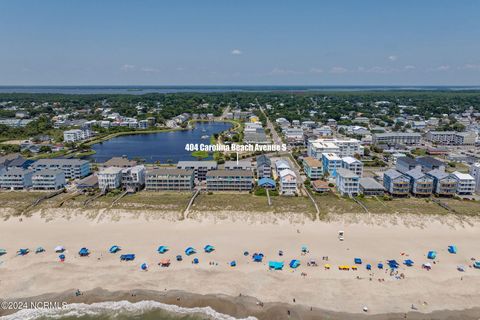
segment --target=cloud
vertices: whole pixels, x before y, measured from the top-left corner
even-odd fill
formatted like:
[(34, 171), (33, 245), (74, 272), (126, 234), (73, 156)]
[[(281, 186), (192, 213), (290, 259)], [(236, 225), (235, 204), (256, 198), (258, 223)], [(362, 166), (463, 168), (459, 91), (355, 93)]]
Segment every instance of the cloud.
[(416, 68), (415, 66), (411, 65), (408, 65), (404, 66), (404, 69), (407, 70), (412, 70)]
[(243, 53), (241, 50), (237, 49), (233, 49), (231, 52), (232, 55), (242, 55)]
[(480, 71), (480, 64), (465, 64), (463, 67), (463, 69), (473, 70), (477, 70)]
[(298, 74), (302, 74), (303, 72), (292, 70), (275, 67), (269, 74), (272, 75), (289, 75)]
[(308, 71), (311, 73), (322, 73), (324, 72), (323, 69), (319, 68), (312, 68)]
[(441, 65), (437, 67), (436, 66), (435, 70), (440, 71), (446, 71), (450, 69), (450, 66), (448, 65)]
[(134, 70), (136, 69), (135, 65), (127, 64), (125, 64), (121, 66), (121, 70), (124, 71), (129, 71)]
[(333, 74), (340, 74), (348, 72), (348, 69), (347, 69), (343, 67), (335, 66), (337, 67), (332, 67), (329, 72)]
[(398, 57), (394, 55), (390, 55), (389, 57), (388, 55), (388, 60), (392, 61), (396, 61), (398, 58)]
[(160, 70), (156, 68), (148, 67), (142, 67), (140, 70), (144, 72), (151, 73), (156, 73), (160, 72)]

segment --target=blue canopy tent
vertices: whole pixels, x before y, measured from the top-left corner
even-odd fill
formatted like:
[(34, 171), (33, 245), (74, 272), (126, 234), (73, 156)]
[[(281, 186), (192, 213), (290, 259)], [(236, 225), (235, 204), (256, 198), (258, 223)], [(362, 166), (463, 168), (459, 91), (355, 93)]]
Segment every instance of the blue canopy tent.
[(284, 265), (284, 263), (283, 262), (269, 261), (269, 269), (272, 270), (272, 269), (275, 270), (282, 270)]
[(366, 267), (367, 270), (371, 270), (372, 268), (371, 264), (367, 264)]
[(119, 246), (115, 245), (113, 245), (109, 250), (110, 253), (114, 254), (121, 250), (121, 248)]
[(159, 246), (157, 250), (157, 251), (159, 254), (163, 254), (165, 253), (170, 249), (166, 246)]
[(308, 251), (308, 247), (306, 246), (302, 246), (301, 249), (302, 254), (303, 253), (307, 253)]
[(17, 251), (17, 255), (23, 256), (28, 254), (31, 251), (27, 248), (24, 249), (22, 248)]
[(198, 258), (194, 258), (193, 260), (193, 264), (198, 264), (199, 263), (199, 259)]
[(182, 261), (183, 259), (184, 258), (180, 255), (177, 255), (176, 258), (177, 261)]
[(231, 267), (235, 267), (236, 265), (236, 261), (231, 261), (230, 264)]
[(399, 267), (399, 263), (395, 260), (388, 260), (388, 264), (391, 269), (395, 269)]
[(147, 263), (143, 263), (141, 266), (141, 269), (145, 271), (149, 270), (148, 269), (148, 264)]
[(354, 258), (354, 263), (357, 264), (362, 264), (362, 259), (360, 258)]
[(474, 261), (473, 266), (475, 268), (480, 269), (480, 260), (476, 260), (478, 261)]
[(300, 265), (300, 261), (295, 259), (291, 260), (291, 261), (289, 265), (291, 269), (292, 268), (294, 269), (299, 267)]
[(403, 262), (406, 266), (410, 267), (414, 265), (414, 261), (410, 260), (412, 259), (408, 259)]
[(123, 254), (125, 255), (121, 255), (120, 258), (121, 261), (133, 261), (135, 258), (135, 254)]
[(270, 178), (266, 178), (266, 177), (258, 180), (258, 185), (261, 187), (266, 188), (270, 188), (272, 189), (276, 187), (276, 184), (274, 180)]
[(65, 261), (66, 256), (64, 254), (60, 254), (59, 257), (60, 261), (63, 262)]
[(457, 252), (457, 247), (455, 245), (452, 245), (448, 246), (448, 252), (452, 254), (456, 254)]
[(79, 254), (82, 257), (88, 256), (90, 253), (90, 251), (88, 250), (89, 249), (84, 247), (80, 249)]
[(427, 255), (427, 258), (430, 259), (435, 259), (437, 254), (436, 251), (429, 251)]
[(41, 247), (37, 247), (35, 253), (37, 254), (45, 252), (45, 249), (44, 248), (40, 246)]
[(185, 254), (188, 256), (189, 256), (196, 253), (196, 251), (193, 247), (189, 247), (185, 250)]
[(254, 262), (262, 262), (264, 255), (261, 253), (254, 253), (252, 257)]
[(0, 248), (0, 256), (7, 254), (7, 250), (2, 248)]
[(214, 251), (216, 249), (211, 245), (207, 245), (204, 247), (204, 251), (207, 253), (210, 253)]
[(383, 269), (383, 263), (378, 263), (377, 268), (379, 269)]

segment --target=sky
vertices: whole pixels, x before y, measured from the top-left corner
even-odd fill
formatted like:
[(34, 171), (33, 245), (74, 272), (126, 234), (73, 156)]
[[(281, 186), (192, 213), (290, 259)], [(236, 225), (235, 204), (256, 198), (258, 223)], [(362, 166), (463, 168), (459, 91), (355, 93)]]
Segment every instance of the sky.
[(0, 85), (480, 85), (480, 1), (472, 0), (399, 0), (395, 1), (375, 0), (290, 1), (274, 0), (170, 0), (2, 0), (0, 6)]

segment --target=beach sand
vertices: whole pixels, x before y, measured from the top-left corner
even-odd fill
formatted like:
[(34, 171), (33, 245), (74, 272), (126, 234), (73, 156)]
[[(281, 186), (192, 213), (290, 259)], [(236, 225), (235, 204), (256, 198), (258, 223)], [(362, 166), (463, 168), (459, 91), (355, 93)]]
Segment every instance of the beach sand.
[[(217, 311), (237, 316), (255, 315), (260, 319), (281, 319), (291, 310), (291, 319), (314, 319), (321, 314), (323, 319), (353, 319), (364, 316), (363, 307), (368, 306), (368, 316), (376, 315), (373, 319), (402, 319), (407, 312), (409, 319), (474, 319), (480, 315), (480, 271), (469, 267), (464, 274), (456, 270), (457, 265), (471, 266), (471, 257), (478, 258), (480, 226), (477, 222), (463, 223), (455, 217), (430, 218), (424, 221), (420, 216), (389, 219), (376, 215), (375, 220), (342, 216), (327, 222), (314, 222), (286, 217), (270, 219), (250, 215), (247, 219), (214, 219), (212, 215), (194, 220), (176, 221), (148, 215), (130, 216), (128, 212), (115, 211), (90, 220), (88, 211), (65, 212), (69, 209), (46, 209), (27, 218), (12, 217), (0, 223), (0, 247), (7, 249), (9, 254), (0, 258), (0, 298), (15, 300), (49, 294), (43, 298), (62, 297), (69, 302), (91, 302), (127, 299), (133, 301), (149, 299), (191, 306), (211, 305)], [(385, 270), (377, 270), (376, 264), (391, 258), (401, 262), (408, 257), (416, 262), (414, 267), (401, 266), (398, 274), (404, 273), (405, 279), (398, 279)], [(132, 262), (119, 262), (119, 254), (107, 253), (111, 244), (123, 247), (122, 253), (136, 253), (136, 260)], [(427, 262), (426, 253), (430, 250), (437, 250), (438, 257), (431, 271), (420, 269), (421, 264)], [(14, 256), (16, 250), (27, 247), (34, 251), (37, 246), (43, 246), (48, 252), (41, 254), (31, 253), (25, 257)], [(363, 263), (357, 271), (338, 271), (338, 265), (352, 265), (355, 257), (363, 258)], [(255, 263), (243, 255), (244, 251), (265, 253), (264, 263)], [(268, 260), (285, 261), (286, 265), (283, 271), (268, 271)], [(60, 244), (67, 249), (65, 262), (61, 264), (52, 249)], [(173, 264), (167, 269), (156, 265), (161, 258), (170, 258)], [(294, 271), (287, 266), (290, 259), (299, 259), (303, 264)], [(194, 246), (199, 253), (191, 257), (185, 257), (184, 248)], [(80, 247), (88, 247), (92, 252), (89, 257), (78, 257)], [(324, 271), (322, 256), (328, 256), (333, 269)], [(459, 250), (455, 256), (447, 252), (447, 245), (456, 244)], [(162, 256), (155, 251), (161, 245), (169, 246), (170, 251)], [(207, 244), (214, 245), (216, 250), (210, 254), (203, 253), (203, 247)], [(345, 242), (338, 241), (338, 230), (345, 230)], [(151, 266), (148, 272), (141, 271), (140, 266), (145, 261)], [(305, 266), (310, 259), (316, 260), (320, 267)], [(176, 254), (184, 255), (184, 262), (175, 262)], [(301, 255), (302, 245), (308, 246), (309, 254)], [(374, 265), (373, 271), (365, 270), (366, 262)], [(85, 294), (77, 297), (73, 294), (78, 288)], [(191, 262), (195, 256), (201, 262), (195, 266)], [(228, 263), (234, 259), (238, 267), (232, 268)], [(173, 298), (181, 294), (186, 296), (179, 301)], [(278, 250), (284, 250), (284, 256), (278, 256)], [(412, 314), (412, 304), (418, 310)], [(137, 291), (136, 298), (130, 295)], [(261, 300), (263, 307), (256, 305)]]

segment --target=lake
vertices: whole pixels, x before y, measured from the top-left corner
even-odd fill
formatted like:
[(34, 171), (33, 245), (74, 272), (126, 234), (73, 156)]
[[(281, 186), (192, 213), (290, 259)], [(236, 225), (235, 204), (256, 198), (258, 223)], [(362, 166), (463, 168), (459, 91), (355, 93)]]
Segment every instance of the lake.
[(196, 158), (192, 157), (190, 152), (185, 150), (185, 145), (192, 143), (199, 143), (209, 144), (210, 138), (202, 139), (202, 136), (208, 136), (225, 131), (232, 127), (232, 124), (227, 122), (197, 122), (194, 129), (177, 131), (129, 135), (116, 137), (98, 144), (93, 145), (92, 149), (97, 153), (89, 157), (96, 162), (104, 162), (112, 157), (125, 156), (131, 159), (136, 157), (143, 159), (148, 163), (152, 163), (159, 161), (166, 164), (169, 160), (175, 163), (181, 160), (196, 160)]

